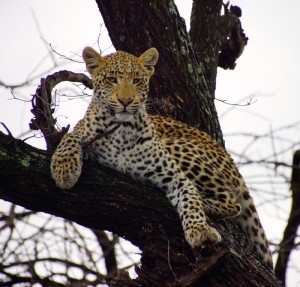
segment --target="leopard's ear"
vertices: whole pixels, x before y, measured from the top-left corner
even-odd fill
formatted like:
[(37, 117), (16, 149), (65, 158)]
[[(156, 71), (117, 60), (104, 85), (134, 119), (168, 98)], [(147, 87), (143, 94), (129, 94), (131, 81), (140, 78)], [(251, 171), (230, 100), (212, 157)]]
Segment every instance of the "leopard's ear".
[(147, 72), (147, 73), (150, 77), (154, 72), (154, 67), (158, 60), (159, 54), (156, 48), (150, 48), (141, 55), (138, 59), (139, 64), (144, 67)]
[(106, 63), (106, 60), (96, 51), (92, 48), (90, 47), (85, 47), (82, 53), (83, 60), (85, 61), (87, 70), (92, 77), (94, 76), (97, 71), (98, 70), (104, 67)]

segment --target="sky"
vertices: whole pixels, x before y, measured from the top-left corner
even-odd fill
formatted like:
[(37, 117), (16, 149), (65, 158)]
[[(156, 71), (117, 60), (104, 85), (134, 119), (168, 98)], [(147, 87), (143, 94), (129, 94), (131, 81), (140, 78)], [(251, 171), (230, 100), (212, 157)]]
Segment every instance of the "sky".
[[(299, 125), (295, 128), (280, 128), (300, 121), (299, 73), (300, 61), (300, 34), (297, 30), (300, 26), (300, 0), (283, 1), (275, 0), (260, 1), (256, 0), (235, 0), (230, 4), (241, 6), (243, 13), (241, 19), (243, 28), (249, 40), (244, 52), (233, 71), (226, 71), (219, 69), (217, 79), (216, 104), (227, 148), (234, 156), (246, 152), (253, 160), (275, 153), (278, 160), (291, 164), (293, 150), (299, 149)], [(0, 59), (0, 81), (7, 85), (18, 85), (29, 79), (36, 78), (29, 86), (23, 89), (15, 89), (12, 96), (10, 89), (0, 87), (0, 122), (4, 122), (15, 137), (27, 138), (28, 124), (32, 117), (30, 113), (31, 106), (30, 97), (36, 89), (41, 76), (63, 69), (68, 69), (78, 72), (84, 72), (85, 68), (82, 63), (75, 64), (56, 55), (54, 60), (49, 55), (50, 46), (60, 54), (74, 57), (77, 61), (82, 61), (80, 55), (83, 48), (88, 45), (97, 47), (98, 37), (101, 49), (105, 54), (113, 51), (98, 10), (94, 0), (21, 0), (1, 0), (0, 5), (1, 48)], [(243, 164), (243, 159), (235, 158), (248, 185), (266, 192), (252, 193), (259, 210), (260, 216), (268, 237), (277, 242), (279, 242), (290, 207), (289, 186), (279, 180), (279, 174), (289, 179), (291, 170), (283, 167), (275, 171), (268, 170), (270, 178), (278, 173), (278, 180), (273, 178), (273, 185), (265, 182), (267, 175), (260, 177), (267, 170)], [(70, 123), (74, 125), (83, 116), (90, 98), (79, 100), (69, 100), (64, 97), (58, 97), (60, 105), (56, 112), (60, 124), (64, 126)], [(300, 286), (300, 267), (295, 258), (288, 274), (288, 287)], [(188, 24), (192, 0), (176, 0), (181, 15), (186, 19)], [(44, 148), (43, 139), (28, 139), (28, 143)], [(276, 200), (274, 204), (265, 205), (264, 202), (269, 200), (268, 193), (275, 194)], [(259, 136), (272, 134), (272, 141), (269, 137), (261, 138), (252, 138), (250, 134)], [(251, 97), (251, 105), (238, 107), (227, 104), (246, 104)], [(79, 93), (72, 86), (68, 86), (67, 93)], [(287, 148), (294, 144), (294, 149)], [(219, 100), (227, 101), (226, 105)]]

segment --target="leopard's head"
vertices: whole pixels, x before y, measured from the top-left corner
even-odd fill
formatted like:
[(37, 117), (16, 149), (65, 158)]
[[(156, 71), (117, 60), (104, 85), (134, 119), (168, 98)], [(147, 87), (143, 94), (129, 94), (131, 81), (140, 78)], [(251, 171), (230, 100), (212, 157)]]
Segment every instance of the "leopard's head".
[(154, 67), (158, 59), (158, 53), (155, 48), (151, 48), (145, 52), (139, 57), (120, 51), (103, 57), (91, 47), (86, 47), (83, 51), (83, 58), (86, 64), (87, 69), (93, 80), (94, 92), (94, 98), (101, 107), (108, 110), (111, 115), (115, 116), (116, 119), (121, 122), (131, 121), (140, 108), (144, 108), (148, 93), (149, 87), (149, 80), (154, 71)]

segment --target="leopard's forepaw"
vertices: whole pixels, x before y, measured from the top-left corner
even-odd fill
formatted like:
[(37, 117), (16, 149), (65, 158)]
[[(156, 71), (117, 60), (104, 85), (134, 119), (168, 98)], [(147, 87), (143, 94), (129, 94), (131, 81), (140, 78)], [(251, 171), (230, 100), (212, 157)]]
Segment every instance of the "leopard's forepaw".
[(79, 178), (80, 174), (80, 172), (78, 173), (73, 173), (69, 171), (64, 171), (66, 172), (62, 172), (59, 174), (56, 173), (55, 175), (52, 174), (53, 179), (54, 179), (57, 186), (62, 189), (71, 189), (77, 182)]
[(61, 157), (57, 156), (54, 154), (51, 161), (51, 173), (52, 177), (55, 181), (57, 186), (62, 189), (69, 189), (73, 187), (75, 185), (79, 178), (81, 174), (82, 165), (82, 161), (81, 156), (77, 154), (70, 156)]
[(206, 224), (203, 224), (191, 227), (185, 231), (185, 235), (186, 241), (190, 244), (192, 248), (200, 247), (204, 247), (207, 244), (215, 244), (221, 241), (221, 236), (218, 231), (214, 228)]
[(81, 138), (78, 134), (72, 133), (65, 135), (58, 146), (51, 159), (51, 173), (52, 177), (55, 181), (57, 186), (62, 189), (69, 189), (73, 187), (76, 183), (81, 175), (82, 165), (82, 157), (83, 153), (82, 149)]

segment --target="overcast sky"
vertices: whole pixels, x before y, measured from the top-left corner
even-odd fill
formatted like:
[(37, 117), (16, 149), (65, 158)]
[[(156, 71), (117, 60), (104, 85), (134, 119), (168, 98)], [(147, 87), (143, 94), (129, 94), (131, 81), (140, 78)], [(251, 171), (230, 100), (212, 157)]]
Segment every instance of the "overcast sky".
[[(238, 107), (229, 113), (225, 113), (231, 106), (216, 102), (227, 147), (230, 151), (242, 152), (249, 140), (229, 135), (238, 132), (262, 134), (286, 125), (300, 121), (299, 73), (300, 61), (300, 35), (299, 31), (300, 23), (300, 0), (283, 1), (275, 0), (260, 1), (256, 0), (231, 1), (243, 9), (242, 24), (249, 41), (242, 56), (238, 61), (235, 71), (218, 71), (216, 98), (230, 103), (247, 102), (247, 98), (253, 98), (253, 104), (246, 107)], [(102, 22), (95, 0), (1, 0), (0, 19), (1, 34), (0, 73), (0, 80), (8, 85), (19, 84), (44, 72), (53, 65), (53, 60), (48, 55), (50, 46), (46, 43), (51, 43), (57, 52), (66, 55), (81, 54), (82, 49), (88, 45), (96, 45)], [(31, 117), (30, 110), (30, 102), (13, 100), (9, 90), (0, 86), (0, 122), (4, 122), (14, 135), (18, 136), (28, 130), (28, 123)], [(284, 184), (278, 192), (282, 198), (282, 204), (277, 202), (276, 208), (260, 208), (260, 215), (269, 238), (280, 239), (289, 210), (289, 200), (284, 200), (288, 195), (288, 186)], [(66, 101), (57, 113), (61, 124), (76, 123), (83, 115), (89, 100), (79, 101)], [(260, 141), (251, 147), (250, 152), (259, 156), (266, 153), (271, 153), (273, 143), (269, 141)], [(300, 133), (299, 128), (286, 130), (275, 135), (299, 144)], [(37, 87), (38, 79), (33, 85), (25, 89), (15, 91), (15, 95), (24, 100), (29, 100)], [(66, 64), (55, 68), (51, 72), (63, 69), (69, 69), (84, 72), (84, 64), (75, 65), (56, 57), (56, 62)], [(188, 19), (191, 7), (191, 0), (177, 0), (179, 10), (182, 16)], [(110, 45), (104, 26), (101, 27), (100, 47), (107, 53), (113, 49), (106, 50)], [(300, 286), (300, 275), (293, 268), (289, 276), (289, 287)], [(291, 163), (292, 151), (279, 156), (280, 160)], [(276, 142), (275, 150), (280, 151), (288, 145), (284, 140)], [(242, 173), (250, 180), (255, 171), (242, 168)], [(258, 207), (265, 198), (254, 194)], [(289, 177), (290, 169), (284, 168), (279, 171)], [(43, 147), (42, 141), (31, 140), (30, 143)], [(78, 55), (77, 60), (82, 61)]]

